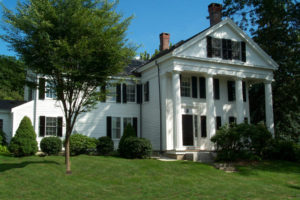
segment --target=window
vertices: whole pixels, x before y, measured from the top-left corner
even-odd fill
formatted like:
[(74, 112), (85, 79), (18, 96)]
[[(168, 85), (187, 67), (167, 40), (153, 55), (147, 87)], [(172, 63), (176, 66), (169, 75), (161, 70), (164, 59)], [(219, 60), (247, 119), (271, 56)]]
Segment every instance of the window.
[(222, 47), (221, 44), (222, 40), (221, 39), (213, 38), (212, 39), (212, 57), (220, 57), (221, 59), (221, 51)]
[(52, 98), (54, 99), (58, 96), (56, 96), (56, 92), (54, 88), (54, 84), (50, 82), (46, 81), (46, 97), (48, 98)]
[(133, 126), (132, 118), (123, 118), (123, 127), (125, 131), (125, 129), (129, 123), (130, 124)]
[(247, 124), (248, 124), (248, 118), (246, 116), (244, 119), (244, 123)]
[(240, 42), (232, 41), (232, 59), (237, 60), (241, 60), (241, 44)]
[(57, 134), (57, 118), (55, 117), (46, 117), (46, 135), (52, 136), (56, 136)]
[(213, 79), (213, 85), (214, 89), (213, 87), (214, 91), (214, 99), (219, 100), (220, 98), (220, 92), (219, 83), (219, 79)]
[(181, 96), (186, 97), (190, 97), (191, 95), (191, 81), (190, 77), (188, 77), (182, 76), (181, 79), (181, 85), (180, 83), (181, 91)]
[(219, 130), (222, 125), (221, 118), (221, 116), (217, 116), (216, 119), (216, 130)]
[(147, 102), (149, 101), (149, 82), (146, 82), (144, 85), (144, 101)]
[(111, 118), (112, 122), (111, 122), (112, 127), (111, 132), (112, 130), (112, 139), (120, 139), (121, 135), (121, 118), (119, 117), (113, 117)]
[(228, 96), (228, 101), (235, 101), (236, 98), (235, 93), (235, 82), (233, 81), (227, 81)]
[(229, 119), (229, 123), (230, 125), (235, 124), (236, 124), (236, 118), (232, 116), (230, 116)]
[(201, 137), (205, 138), (206, 137), (207, 137), (206, 122), (206, 116), (201, 116)]
[(0, 119), (0, 130), (3, 131), (3, 119)]
[(109, 85), (107, 89), (107, 94), (108, 92), (106, 99), (108, 102), (116, 102), (116, 86), (114, 85)]
[(241, 41), (233, 41), (229, 39), (223, 39), (213, 38), (209, 36), (207, 36), (207, 57), (216, 57), (221, 58), (225, 60), (239, 60), (245, 62), (246, 62), (246, 46), (245, 42)]
[(135, 102), (135, 95), (136, 97), (135, 92), (136, 94), (135, 87), (136, 89), (135, 85), (127, 85), (126, 90), (126, 94), (127, 102)]

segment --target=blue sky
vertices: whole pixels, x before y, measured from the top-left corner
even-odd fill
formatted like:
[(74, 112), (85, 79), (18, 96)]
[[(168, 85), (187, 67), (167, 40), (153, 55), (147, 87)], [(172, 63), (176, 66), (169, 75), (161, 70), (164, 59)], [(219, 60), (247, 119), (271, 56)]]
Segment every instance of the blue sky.
[[(119, 0), (119, 4), (116, 11), (121, 12), (125, 17), (133, 15), (134, 17), (127, 32), (128, 41), (141, 46), (137, 51), (138, 53), (146, 51), (151, 54), (153, 54), (155, 49), (158, 49), (159, 43), (159, 34), (163, 32), (170, 33), (171, 36), (170, 41), (174, 44), (181, 40), (186, 39), (201, 31), (209, 26), (209, 21), (206, 17), (208, 16), (208, 5), (211, 3), (222, 3), (222, 0)], [(4, 41), (0, 41), (0, 54), (9, 55), (16, 55), (16, 53), (10, 50), (8, 45)], [(17, 0), (2, 0), (3, 4), (10, 9), (14, 10)], [(0, 34), (4, 34), (2, 28), (0, 30)]]

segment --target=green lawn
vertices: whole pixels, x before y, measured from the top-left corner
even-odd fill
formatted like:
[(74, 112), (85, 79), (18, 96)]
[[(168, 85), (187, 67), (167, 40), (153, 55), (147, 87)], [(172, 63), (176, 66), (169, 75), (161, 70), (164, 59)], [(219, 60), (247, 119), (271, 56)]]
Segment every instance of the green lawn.
[(267, 162), (251, 167), (239, 167), (239, 172), (235, 173), (227, 173), (216, 169), (208, 165), (186, 161), (166, 162), (154, 160), (129, 160), (112, 157), (88, 156), (71, 157), (73, 174), (67, 176), (65, 172), (64, 157), (57, 156), (45, 157), (35, 157), (17, 158), (0, 156), (0, 199), (31, 199), (53, 199), (57, 200), (61, 199), (65, 200), (86, 199), (252, 199), (300, 199), (300, 164), (285, 162)]

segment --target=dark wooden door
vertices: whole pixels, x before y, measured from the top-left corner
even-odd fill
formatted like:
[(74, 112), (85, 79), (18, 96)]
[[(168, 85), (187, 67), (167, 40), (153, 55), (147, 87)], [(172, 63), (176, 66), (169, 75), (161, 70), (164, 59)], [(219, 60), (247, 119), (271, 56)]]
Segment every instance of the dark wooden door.
[(182, 129), (183, 141), (183, 145), (187, 146), (192, 145), (193, 145), (193, 139), (194, 141), (193, 134), (193, 116), (191, 115), (182, 115)]

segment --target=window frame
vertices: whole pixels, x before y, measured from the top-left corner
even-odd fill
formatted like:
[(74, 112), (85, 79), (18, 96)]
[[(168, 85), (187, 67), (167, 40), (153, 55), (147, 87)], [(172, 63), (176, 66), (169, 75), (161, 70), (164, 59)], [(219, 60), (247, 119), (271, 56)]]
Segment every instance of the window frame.
[(107, 102), (116, 102), (117, 95), (116, 86), (115, 84), (108, 84), (107, 87), (106, 103)]
[[(57, 117), (45, 117), (45, 137), (50, 136), (56, 136), (56, 138), (58, 134), (57, 133), (58, 125), (58, 121)], [(52, 125), (52, 126), (48, 124), (48, 120), (52, 119), (51, 120), (55, 119), (55, 126)], [(55, 134), (48, 134), (48, 128), (56, 129), (54, 130)]]
[[(126, 87), (126, 97), (127, 103), (136, 103), (136, 85), (131, 84), (127, 84)], [(133, 92), (129, 90), (132, 90), (133, 88)], [(134, 100), (131, 98), (134, 97)]]
[(45, 82), (45, 99), (57, 99), (56, 91), (54, 90), (53, 85), (51, 82), (46, 79)]
[[(181, 97), (191, 97), (192, 92), (191, 89), (192, 91), (191, 77), (189, 76), (181, 76), (180, 83), (180, 91)], [(188, 84), (188, 87), (187, 85), (183, 85), (184, 81), (184, 79), (188, 79), (189, 80), (184, 82)], [(184, 92), (188, 92), (188, 95), (184, 95)]]

